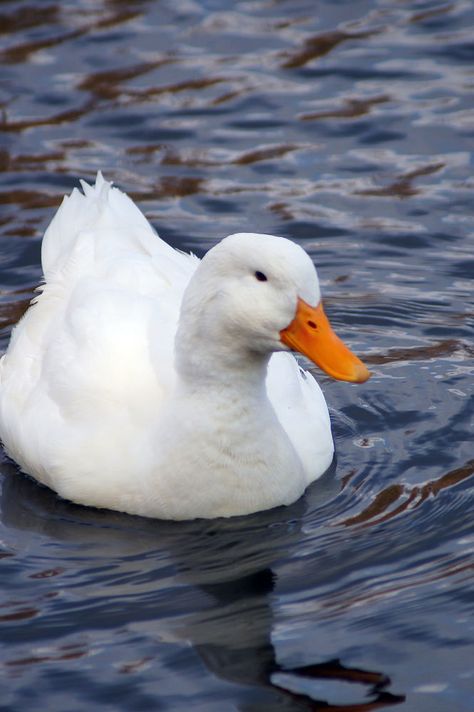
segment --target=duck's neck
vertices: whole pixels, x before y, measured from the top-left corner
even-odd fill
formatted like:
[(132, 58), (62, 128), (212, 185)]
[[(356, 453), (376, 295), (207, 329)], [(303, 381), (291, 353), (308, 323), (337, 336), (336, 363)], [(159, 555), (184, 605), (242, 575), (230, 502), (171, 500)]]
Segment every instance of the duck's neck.
[(176, 363), (178, 374), (179, 390), (189, 396), (201, 396), (209, 395), (215, 403), (216, 397), (231, 398), (229, 405), (236, 400), (245, 401), (253, 404), (257, 401), (263, 404), (268, 402), (265, 383), (270, 355), (250, 352), (244, 353), (207, 350), (203, 352), (196, 350), (176, 348)]
[(224, 349), (214, 352), (198, 345), (194, 350), (186, 349), (186, 342), (177, 342), (176, 361), (178, 379), (175, 391), (162, 415), (158, 432), (156, 469), (159, 477), (151, 482), (149, 493), (150, 505), (163, 512), (163, 516), (173, 518), (228, 516), (232, 514), (242, 514), (294, 501), (303, 492), (306, 481), (300, 461), (267, 396), (265, 379), (269, 356), (256, 354), (239, 354), (236, 350), (226, 353)]

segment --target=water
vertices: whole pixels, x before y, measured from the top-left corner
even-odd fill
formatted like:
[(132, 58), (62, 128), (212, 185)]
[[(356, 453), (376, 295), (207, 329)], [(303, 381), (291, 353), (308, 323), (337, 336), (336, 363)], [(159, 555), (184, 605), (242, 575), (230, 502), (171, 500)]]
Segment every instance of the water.
[(305, 246), (319, 267), (328, 312), (337, 330), (375, 371), (369, 383), (356, 387), (319, 376), (331, 409), (338, 455), (337, 465), (294, 506), (227, 521), (164, 523), (70, 505), (21, 475), (4, 456), (1, 462), (1, 712), (41, 708), (49, 712), (171, 710), (333, 710), (357, 712), (393, 707), (402, 712), (467, 712), (473, 709), (472, 480), (474, 465), (471, 442), (473, 229), (471, 144), (473, 132), (473, 11), (470, 2), (417, 1), (202, 0), (1, 2), (0, 305), (2, 347), (39, 283), (40, 238), (63, 194), (100, 168), (135, 199), (167, 241), (200, 254), (227, 233), (249, 230), (288, 235)]

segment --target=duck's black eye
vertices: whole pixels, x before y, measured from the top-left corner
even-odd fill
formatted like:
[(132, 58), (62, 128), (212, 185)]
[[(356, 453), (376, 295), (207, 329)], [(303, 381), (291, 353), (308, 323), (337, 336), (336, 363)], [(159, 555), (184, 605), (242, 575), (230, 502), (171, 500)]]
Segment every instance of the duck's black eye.
[(260, 271), (256, 271), (255, 274), (256, 279), (259, 281), (267, 281), (267, 277), (264, 273)]

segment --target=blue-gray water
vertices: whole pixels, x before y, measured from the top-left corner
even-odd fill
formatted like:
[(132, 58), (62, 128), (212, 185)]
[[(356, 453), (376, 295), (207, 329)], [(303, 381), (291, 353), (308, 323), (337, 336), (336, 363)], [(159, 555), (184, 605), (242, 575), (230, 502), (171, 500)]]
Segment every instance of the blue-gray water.
[(191, 710), (206, 712), (328, 710), (355, 712), (392, 708), (405, 712), (470, 712), (474, 708), (472, 550), (472, 372), (473, 182), (470, 152), (474, 130), (473, 8), (464, 0), (279, 0), (46, 1), (0, 2), (0, 308), (2, 348), (39, 282), (40, 236), (65, 192), (100, 169), (131, 195), (168, 242), (201, 254), (225, 234), (244, 230), (278, 233), (300, 241), (318, 264), (329, 315), (339, 332), (375, 373), (362, 387), (319, 377), (331, 409), (338, 452), (337, 466), (291, 507), (227, 521), (164, 523), (72, 506), (18, 473), (5, 457), (1, 460), (0, 581), (0, 712), (47, 712)]

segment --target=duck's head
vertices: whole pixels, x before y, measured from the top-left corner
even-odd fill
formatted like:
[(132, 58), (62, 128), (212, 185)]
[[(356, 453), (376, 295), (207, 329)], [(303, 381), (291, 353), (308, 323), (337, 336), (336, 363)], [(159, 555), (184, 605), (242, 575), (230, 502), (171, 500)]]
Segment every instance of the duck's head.
[(180, 335), (192, 349), (192, 344), (203, 340), (214, 347), (218, 354), (233, 352), (252, 354), (269, 354), (275, 351), (294, 350), (304, 354), (333, 378), (353, 382), (365, 382), (371, 375), (365, 366), (334, 333), (323, 310), (317, 272), (308, 254), (299, 246), (285, 238), (251, 233), (239, 233), (228, 236), (206, 254), (186, 289), (181, 310)]

